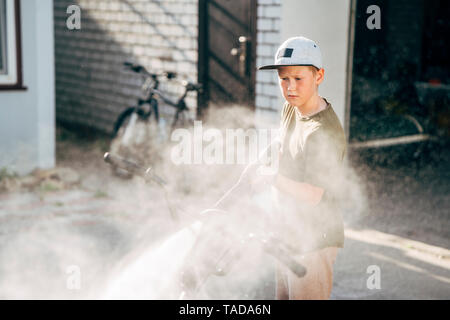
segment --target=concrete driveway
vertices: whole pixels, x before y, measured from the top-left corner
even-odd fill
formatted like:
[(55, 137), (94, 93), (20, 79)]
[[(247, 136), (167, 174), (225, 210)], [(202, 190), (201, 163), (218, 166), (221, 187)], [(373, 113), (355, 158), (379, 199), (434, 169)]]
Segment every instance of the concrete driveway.
[[(131, 253), (143, 252), (174, 229), (161, 190), (144, 184), (141, 180), (122, 180), (112, 177), (101, 159), (102, 150), (94, 143), (83, 147), (73, 143), (70, 147), (74, 154), (60, 160), (59, 166), (70, 167), (81, 175), (77, 184), (59, 189), (5, 192), (0, 195), (0, 299), (31, 298), (71, 299), (100, 297), (118, 263)], [(445, 161), (428, 165), (416, 172), (406, 167), (393, 168), (366, 166), (357, 173), (365, 185), (366, 204), (359, 207), (352, 206), (346, 217), (346, 233), (345, 248), (339, 253), (336, 263), (332, 299), (446, 299), (450, 298), (449, 177)], [(267, 265), (264, 281), (256, 284), (260, 288), (251, 295), (234, 295), (238, 298), (273, 299), (274, 287), (271, 268)], [(194, 202), (204, 209), (211, 201), (194, 192), (190, 194), (199, 201), (191, 201), (184, 209)], [(76, 152), (85, 154), (86, 159), (73, 162)]]

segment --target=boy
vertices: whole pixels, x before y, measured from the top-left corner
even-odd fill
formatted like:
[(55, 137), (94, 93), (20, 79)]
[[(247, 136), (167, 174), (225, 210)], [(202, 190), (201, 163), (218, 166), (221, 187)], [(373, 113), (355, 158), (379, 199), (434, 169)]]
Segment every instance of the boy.
[[(283, 108), (280, 127), (281, 137), (281, 146), (278, 172), (275, 182), (278, 210), (278, 220), (285, 226), (290, 226), (294, 231), (288, 233), (287, 239), (301, 250), (303, 255), (297, 260), (307, 268), (307, 275), (299, 279), (289, 270), (281, 266), (277, 267), (277, 299), (328, 299), (331, 293), (333, 278), (333, 266), (338, 248), (342, 248), (344, 240), (343, 224), (337, 201), (337, 195), (342, 174), (342, 164), (346, 148), (346, 141), (343, 129), (329, 102), (318, 95), (318, 87), (325, 78), (320, 49), (314, 41), (303, 37), (294, 37), (285, 41), (277, 51), (274, 65), (262, 66), (259, 70), (274, 69), (278, 71), (280, 87), (286, 102)], [(298, 228), (291, 227), (298, 224)]]
[(297, 261), (308, 269), (306, 275), (300, 278), (283, 265), (277, 265), (277, 282), (276, 295), (277, 299), (328, 299), (331, 293), (333, 278), (333, 264), (336, 258), (338, 248), (342, 248), (344, 240), (344, 229), (337, 198), (342, 179), (342, 163), (346, 148), (346, 141), (343, 129), (329, 102), (318, 95), (318, 87), (324, 78), (320, 48), (313, 41), (303, 37), (295, 37), (287, 40), (277, 50), (274, 65), (262, 66), (259, 70), (276, 69), (278, 73), (280, 86), (285, 102), (281, 115), (279, 165), (278, 172), (274, 177), (258, 175), (258, 164), (251, 164), (245, 169), (236, 185), (217, 202), (216, 207), (225, 209), (232, 204), (236, 204), (247, 191), (249, 183), (254, 187), (268, 181), (273, 184), (276, 211), (274, 217), (275, 223), (272, 227), (285, 242), (290, 244), (299, 254)]

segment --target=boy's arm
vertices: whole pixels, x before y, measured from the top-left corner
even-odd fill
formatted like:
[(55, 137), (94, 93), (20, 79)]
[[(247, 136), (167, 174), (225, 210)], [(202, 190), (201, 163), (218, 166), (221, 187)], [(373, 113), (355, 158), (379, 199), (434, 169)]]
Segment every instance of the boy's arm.
[(267, 162), (271, 162), (273, 156), (278, 158), (278, 154), (280, 146), (279, 138), (276, 138), (259, 156), (258, 160), (248, 165), (243, 171), (237, 183), (220, 198), (213, 207), (225, 210), (229, 208), (232, 204), (236, 204), (240, 200), (251, 194), (255, 185), (264, 183), (265, 182), (273, 180), (273, 174), (259, 174), (257, 170), (263, 166), (267, 166)]

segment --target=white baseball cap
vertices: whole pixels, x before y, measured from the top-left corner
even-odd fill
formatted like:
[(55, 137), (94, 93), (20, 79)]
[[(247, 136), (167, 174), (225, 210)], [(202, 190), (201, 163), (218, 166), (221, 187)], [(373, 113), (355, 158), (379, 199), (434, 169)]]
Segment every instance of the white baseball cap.
[(299, 37), (293, 37), (286, 40), (278, 49), (275, 56), (275, 64), (259, 67), (259, 70), (276, 69), (283, 66), (313, 66), (319, 69), (322, 69), (322, 57), (320, 49), (314, 41), (301, 36)]

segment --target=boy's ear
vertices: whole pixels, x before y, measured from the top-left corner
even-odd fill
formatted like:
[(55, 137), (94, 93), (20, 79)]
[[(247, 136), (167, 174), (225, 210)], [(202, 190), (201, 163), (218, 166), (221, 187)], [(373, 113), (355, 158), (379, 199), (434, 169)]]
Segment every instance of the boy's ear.
[(324, 79), (324, 68), (319, 69), (316, 73), (316, 84), (319, 85), (321, 84)]

